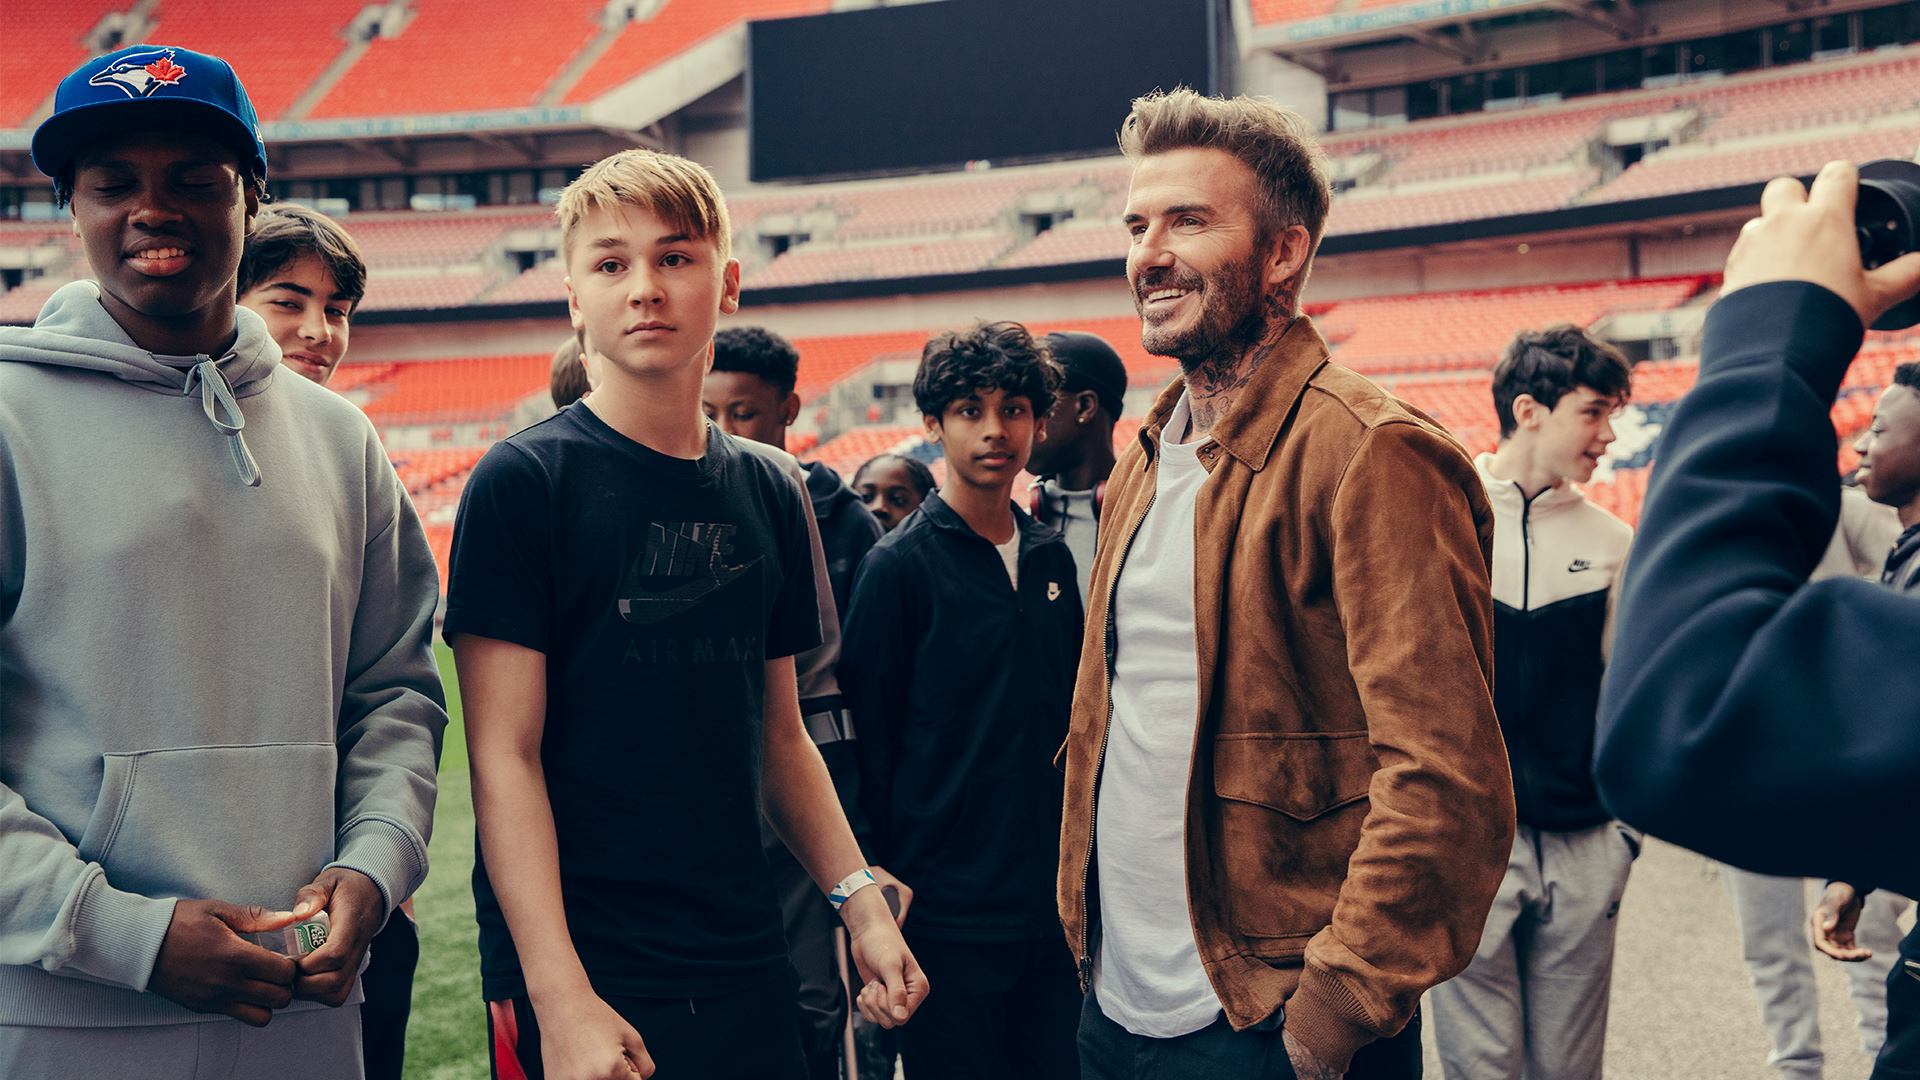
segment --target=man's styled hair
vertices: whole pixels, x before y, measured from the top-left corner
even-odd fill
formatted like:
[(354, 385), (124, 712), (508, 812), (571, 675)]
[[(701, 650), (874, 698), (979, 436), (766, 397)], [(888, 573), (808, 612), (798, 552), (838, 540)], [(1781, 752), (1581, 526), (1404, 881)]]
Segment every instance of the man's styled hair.
[(939, 420), (948, 405), (988, 389), (999, 389), (1009, 396), (1025, 396), (1035, 415), (1044, 415), (1051, 407), (1063, 375), (1044, 340), (1037, 340), (1020, 323), (1005, 321), (939, 333), (926, 344), (913, 384), (914, 399), (922, 414)]
[(565, 339), (553, 355), (550, 373), (550, 393), (556, 407), (562, 409), (584, 397), (590, 389), (581, 342), (576, 334)]
[(1581, 386), (1624, 402), (1631, 396), (1631, 364), (1615, 346), (1592, 337), (1583, 329), (1563, 321), (1538, 330), (1521, 330), (1507, 345), (1493, 372), (1492, 391), (1502, 439), (1510, 437), (1518, 426), (1511, 406), (1524, 393), (1551, 410), (1565, 394)]
[(783, 399), (792, 393), (797, 381), (797, 370), (800, 359), (799, 351), (785, 337), (761, 327), (736, 327), (720, 331), (714, 335), (713, 371), (743, 373), (756, 376), (774, 387)]
[(304, 257), (315, 258), (325, 267), (349, 305), (349, 313), (364, 297), (367, 273), (366, 265), (354, 240), (337, 222), (321, 213), (293, 203), (263, 207), (255, 220), (255, 228), (246, 238), (238, 273), (238, 294), (243, 296)]
[[(1132, 164), (1143, 158), (1185, 149), (1214, 149), (1224, 151), (1246, 164), (1255, 173), (1262, 197), (1258, 215), (1263, 245), (1294, 224), (1306, 227), (1312, 248), (1316, 250), (1330, 209), (1332, 195), (1326, 156), (1305, 117), (1268, 99), (1242, 95), (1227, 99), (1203, 96), (1184, 86), (1169, 92), (1156, 91), (1135, 100), (1119, 134), (1120, 149)], [(1299, 277), (1303, 283), (1311, 261), (1311, 251)]]
[(731, 228), (725, 203), (714, 177), (705, 167), (685, 158), (648, 149), (629, 149), (610, 156), (594, 164), (564, 189), (555, 209), (561, 223), (562, 253), (569, 260), (581, 221), (598, 210), (614, 211), (629, 205), (645, 208), (671, 226), (693, 238), (713, 240), (723, 261), (730, 258)]
[(884, 462), (893, 461), (898, 462), (907, 471), (911, 484), (922, 498), (933, 492), (936, 486), (932, 471), (927, 464), (913, 457), (903, 454), (887, 452), (875, 456), (864, 463), (853, 473), (851, 486), (857, 485), (861, 476), (871, 468)]
[(1892, 371), (1891, 385), (1903, 386), (1920, 393), (1920, 361), (1909, 361), (1897, 365)]

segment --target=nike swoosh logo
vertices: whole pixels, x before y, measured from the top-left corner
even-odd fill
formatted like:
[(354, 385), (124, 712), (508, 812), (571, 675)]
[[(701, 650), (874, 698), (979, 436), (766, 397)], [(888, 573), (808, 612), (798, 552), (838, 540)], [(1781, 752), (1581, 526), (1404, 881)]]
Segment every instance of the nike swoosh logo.
[(654, 623), (691, 609), (706, 596), (732, 582), (757, 565), (760, 559), (755, 559), (741, 566), (723, 568), (713, 576), (694, 580), (660, 593), (623, 598), (618, 601), (618, 608), (624, 620), (641, 625)]

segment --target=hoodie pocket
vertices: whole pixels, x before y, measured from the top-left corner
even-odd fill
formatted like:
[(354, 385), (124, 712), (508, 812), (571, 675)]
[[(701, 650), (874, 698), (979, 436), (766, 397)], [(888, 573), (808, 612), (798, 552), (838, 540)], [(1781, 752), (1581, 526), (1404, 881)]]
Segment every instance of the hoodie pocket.
[(330, 743), (291, 743), (161, 750), (104, 755), (100, 795), (78, 846), (82, 858), (101, 863), (110, 882), (118, 888), (156, 897), (208, 898), (283, 909), (334, 855), (337, 754)]
[(1215, 869), (1227, 879), (1232, 922), (1254, 954), (1272, 959), (1298, 956), (1308, 938), (1328, 924), (1368, 809), (1367, 793), (1378, 761), (1363, 731), (1289, 734), (1251, 733), (1217, 735), (1213, 749), (1213, 788), (1220, 801), (1222, 843)]

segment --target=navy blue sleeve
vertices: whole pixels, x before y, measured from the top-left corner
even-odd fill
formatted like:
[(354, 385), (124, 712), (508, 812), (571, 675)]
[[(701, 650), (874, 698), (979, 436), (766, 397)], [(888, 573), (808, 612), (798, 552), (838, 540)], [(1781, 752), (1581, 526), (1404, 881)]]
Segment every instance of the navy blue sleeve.
[(449, 562), (448, 608), (443, 627), (446, 638), (465, 633), (515, 643), (543, 653), (547, 651), (554, 608), (554, 585), (550, 533), (552, 496), (544, 471), (523, 450), (503, 441), (490, 449), (476, 466), (463, 493), (456, 521)]
[(920, 632), (915, 627), (917, 606), (908, 594), (915, 584), (897, 546), (874, 547), (862, 561), (856, 574), (843, 634), (841, 655), (836, 674), (856, 729), (854, 744), (860, 767), (860, 797), (867, 821), (871, 859), (884, 866), (891, 854), (889, 829), (896, 747), (911, 717), (909, 692), (914, 674), (913, 661)]
[(773, 603), (767, 630), (765, 656), (770, 659), (796, 655), (821, 644), (823, 636), (813, 570), (811, 537), (807, 525), (811, 510), (796, 481), (778, 473), (772, 482), (778, 495), (771, 505), (775, 530), (780, 538), (781, 584)]
[(1612, 658), (1603, 684), (1595, 757), (1595, 776), (1608, 809), (1631, 825), (1716, 858), (1763, 873), (1870, 881), (1909, 893), (1920, 885), (1920, 832), (1876, 824), (1907, 819), (1920, 769), (1920, 601), (1848, 577), (1806, 582), (1835, 528), (1840, 503), (1830, 405), (1864, 333), (1855, 311), (1831, 291), (1805, 283), (1779, 282), (1748, 287), (1718, 302), (1707, 319), (1699, 381), (1675, 409), (1663, 435), (1622, 594)]

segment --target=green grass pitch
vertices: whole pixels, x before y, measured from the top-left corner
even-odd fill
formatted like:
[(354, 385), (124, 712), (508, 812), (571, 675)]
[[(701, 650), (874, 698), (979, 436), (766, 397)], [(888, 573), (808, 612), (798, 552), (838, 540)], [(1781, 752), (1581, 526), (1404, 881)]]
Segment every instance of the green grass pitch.
[(430, 874), (414, 899), (420, 932), (421, 957), (415, 978), (404, 1075), (405, 1080), (474, 1080), (488, 1076), (486, 1025), (480, 987), (477, 935), (470, 881), (474, 850), (474, 825), (462, 715), (452, 656), (445, 644), (434, 644), (446, 690), (451, 721), (444, 740), (436, 816), (429, 850)]

